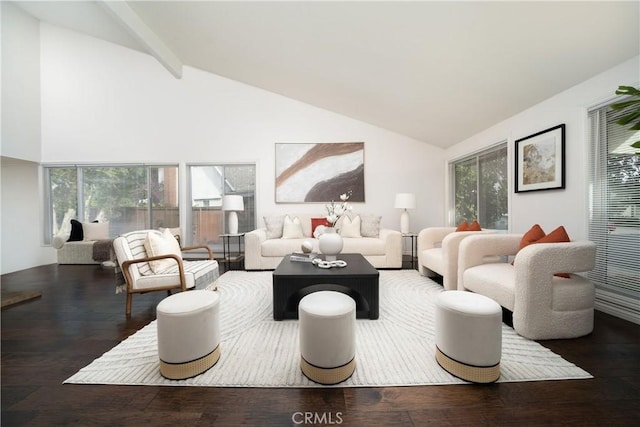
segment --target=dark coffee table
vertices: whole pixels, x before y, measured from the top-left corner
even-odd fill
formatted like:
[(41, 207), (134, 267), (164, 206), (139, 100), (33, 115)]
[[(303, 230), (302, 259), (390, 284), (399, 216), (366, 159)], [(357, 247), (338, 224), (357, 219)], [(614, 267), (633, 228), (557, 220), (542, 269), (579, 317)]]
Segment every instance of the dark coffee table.
[(290, 261), (289, 255), (284, 258), (273, 273), (273, 315), (275, 320), (290, 319), (298, 319), (298, 302), (306, 295), (313, 292), (324, 290), (330, 290), (342, 292), (352, 297), (356, 303), (356, 318), (378, 319), (379, 315), (379, 272), (360, 254), (340, 254), (337, 258), (347, 262), (347, 266), (340, 268), (336, 267), (328, 269), (319, 268), (311, 263)]

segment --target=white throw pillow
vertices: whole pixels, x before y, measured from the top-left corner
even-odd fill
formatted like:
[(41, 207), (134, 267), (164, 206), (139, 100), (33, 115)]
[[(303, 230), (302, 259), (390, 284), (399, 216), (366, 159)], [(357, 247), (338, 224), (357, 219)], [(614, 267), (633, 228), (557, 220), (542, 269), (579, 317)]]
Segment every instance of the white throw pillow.
[(102, 223), (82, 223), (83, 235), (83, 240), (87, 241), (104, 240), (109, 239), (109, 222), (104, 222)]
[(265, 223), (266, 229), (266, 239), (274, 239), (281, 238), (283, 234), (283, 226), (284, 216), (265, 216), (263, 218)]
[[(164, 255), (174, 254), (181, 258), (182, 258), (180, 246), (175, 238), (169, 229), (165, 229), (162, 233), (152, 232), (147, 233), (144, 244), (145, 249), (148, 257)], [(170, 258), (158, 260), (148, 262), (153, 273), (159, 273), (177, 264), (175, 260)]]
[(381, 217), (376, 215), (367, 214), (363, 214), (361, 217), (361, 233), (362, 237), (366, 237), (377, 238), (379, 237)]
[(295, 217), (292, 219), (287, 215), (284, 219), (283, 231), (282, 236), (283, 239), (296, 239), (303, 238), (304, 236), (300, 222), (299, 218)]
[(360, 232), (361, 222), (360, 216), (356, 216), (352, 221), (349, 217), (344, 217), (341, 226), (340, 230), (340, 234), (342, 237), (357, 238), (362, 237)]

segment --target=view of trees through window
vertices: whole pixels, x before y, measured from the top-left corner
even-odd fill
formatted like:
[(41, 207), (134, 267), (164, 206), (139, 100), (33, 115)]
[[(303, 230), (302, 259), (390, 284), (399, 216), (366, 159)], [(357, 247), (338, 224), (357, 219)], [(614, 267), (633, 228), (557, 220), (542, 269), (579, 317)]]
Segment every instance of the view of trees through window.
[(68, 167), (45, 167), (45, 176), (48, 182), (46, 187), (49, 191), (48, 203), (50, 222), (47, 237), (54, 235), (60, 227), (64, 217), (70, 212), (72, 218), (84, 222), (98, 221), (109, 222), (109, 233), (111, 238), (125, 232), (141, 229), (164, 227), (178, 227), (180, 222), (178, 203), (178, 166), (70, 166)]
[(640, 227), (640, 156), (631, 145), (635, 141), (640, 140), (640, 131), (630, 130), (616, 123), (621, 114), (605, 106), (589, 112), (591, 154), (590, 159), (590, 198), (589, 239), (597, 244), (596, 266), (588, 275), (598, 289), (632, 298), (636, 307), (640, 296)]
[(450, 165), (452, 181), (453, 219), (454, 225), (458, 225), (463, 221), (469, 221), (477, 220), (483, 228), (506, 230), (508, 226), (508, 182), (507, 145), (505, 143), (483, 152), (454, 162)]

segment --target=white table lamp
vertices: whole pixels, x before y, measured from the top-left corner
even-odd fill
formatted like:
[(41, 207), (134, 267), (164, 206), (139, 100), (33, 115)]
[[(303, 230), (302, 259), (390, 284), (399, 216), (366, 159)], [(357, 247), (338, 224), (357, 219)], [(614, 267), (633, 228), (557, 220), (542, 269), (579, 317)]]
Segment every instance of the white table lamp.
[(400, 220), (400, 229), (401, 233), (405, 234), (409, 233), (410, 228), (409, 223), (409, 215), (406, 209), (415, 209), (416, 203), (415, 195), (411, 193), (397, 193), (395, 200), (395, 208), (404, 209), (401, 215)]
[(243, 211), (244, 209), (243, 197), (239, 195), (225, 195), (223, 198), (223, 210), (229, 211), (228, 222), (228, 226), (229, 234), (238, 234), (238, 222), (237, 211)]

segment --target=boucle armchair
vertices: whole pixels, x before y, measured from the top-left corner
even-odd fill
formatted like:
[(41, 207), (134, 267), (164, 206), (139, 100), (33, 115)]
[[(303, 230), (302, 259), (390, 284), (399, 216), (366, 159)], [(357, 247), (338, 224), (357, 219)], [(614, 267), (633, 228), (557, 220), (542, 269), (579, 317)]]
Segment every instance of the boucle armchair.
[[(518, 334), (534, 340), (573, 338), (589, 334), (593, 329), (594, 304), (595, 292), (593, 284), (586, 278), (576, 274), (568, 274), (569, 278), (558, 277), (554, 274), (585, 272), (593, 269), (595, 262), (596, 244), (586, 241), (555, 243), (535, 243), (518, 250), (523, 234), (486, 234), (468, 237), (461, 242), (459, 256), (458, 288), (478, 293), (491, 298), (513, 313), (513, 327)], [(489, 263), (482, 261), (485, 256), (515, 256), (513, 262)]]
[(442, 276), (443, 280), (443, 286), (445, 290), (456, 290), (458, 278), (458, 255), (460, 242), (466, 237), (480, 233), (490, 233), (494, 231), (490, 230), (476, 231), (456, 231), (456, 227), (431, 227), (421, 230), (418, 235), (417, 250), (419, 271), (422, 276), (432, 277), (437, 274)]

